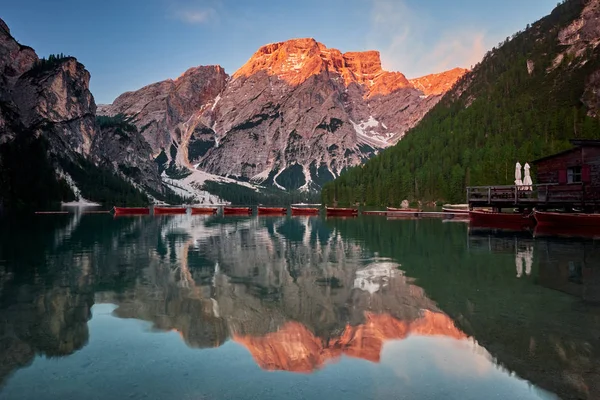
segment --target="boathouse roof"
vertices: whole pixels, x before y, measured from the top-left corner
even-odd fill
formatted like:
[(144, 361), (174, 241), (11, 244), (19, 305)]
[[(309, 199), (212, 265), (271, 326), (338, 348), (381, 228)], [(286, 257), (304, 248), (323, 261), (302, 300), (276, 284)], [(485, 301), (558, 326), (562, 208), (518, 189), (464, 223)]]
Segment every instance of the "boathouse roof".
[(572, 139), (568, 141), (575, 147), (557, 153), (540, 158), (531, 162), (533, 164), (534, 164), (569, 153), (582, 147), (600, 147), (600, 140), (588, 139)]

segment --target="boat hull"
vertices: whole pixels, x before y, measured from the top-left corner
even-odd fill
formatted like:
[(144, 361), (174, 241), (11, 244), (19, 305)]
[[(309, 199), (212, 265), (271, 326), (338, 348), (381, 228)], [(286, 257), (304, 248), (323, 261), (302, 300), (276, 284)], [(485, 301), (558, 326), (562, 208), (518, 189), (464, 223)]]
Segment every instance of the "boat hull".
[(194, 207), (192, 208), (191, 209), (191, 214), (194, 215), (207, 215), (216, 214), (217, 212), (217, 208), (201, 207)]
[(554, 227), (586, 227), (595, 228), (600, 227), (600, 214), (567, 213), (541, 212), (537, 211), (533, 214), (539, 226)]
[(399, 212), (412, 213), (421, 212), (422, 210), (414, 208), (398, 208), (388, 207), (385, 209), (389, 212)]
[(286, 215), (287, 213), (287, 208), (277, 207), (258, 207), (257, 211), (259, 215)]
[(252, 208), (248, 207), (224, 207), (223, 210), (223, 214), (226, 215), (251, 215), (252, 213)]
[(503, 213), (483, 211), (469, 211), (469, 218), (470, 222), (473, 226), (480, 227), (504, 228), (511, 229), (523, 229), (532, 227), (535, 222), (529, 214), (507, 213)]
[(114, 207), (115, 216), (116, 215), (148, 215), (150, 214), (150, 210), (149, 208), (139, 207)]
[(181, 214), (185, 214), (187, 210), (185, 207), (155, 207), (154, 210), (154, 214), (157, 215), (168, 215)]
[(317, 208), (306, 208), (292, 207), (291, 209), (292, 215), (298, 216), (313, 215), (319, 215), (321, 209)]
[(329, 216), (356, 216), (358, 215), (358, 211), (357, 209), (347, 208), (327, 208), (326, 211), (326, 215)]
[(469, 214), (469, 210), (468, 209), (454, 208), (442, 207), (442, 211), (445, 212), (449, 213), (462, 214)]

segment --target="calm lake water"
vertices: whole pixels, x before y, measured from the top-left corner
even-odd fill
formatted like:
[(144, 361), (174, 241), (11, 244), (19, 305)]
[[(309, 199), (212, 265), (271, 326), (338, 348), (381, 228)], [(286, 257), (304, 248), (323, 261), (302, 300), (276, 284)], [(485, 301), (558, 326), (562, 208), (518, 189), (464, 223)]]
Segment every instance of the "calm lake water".
[(436, 220), (387, 220), (383, 217), (361, 217), (352, 219), (186, 216), (112, 218), (108, 215), (60, 215), (0, 221), (0, 399), (511, 399), (600, 399), (600, 242), (589, 239), (534, 238), (532, 234), (511, 234), (469, 229), (467, 223)]

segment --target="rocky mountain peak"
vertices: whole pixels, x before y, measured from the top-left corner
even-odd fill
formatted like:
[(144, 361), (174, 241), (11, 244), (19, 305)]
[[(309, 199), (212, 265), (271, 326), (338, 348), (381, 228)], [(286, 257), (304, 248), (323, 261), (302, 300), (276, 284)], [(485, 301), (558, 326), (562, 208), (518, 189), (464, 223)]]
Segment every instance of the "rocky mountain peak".
[(113, 115), (122, 114), (130, 117), (132, 122), (137, 126), (147, 142), (151, 145), (156, 156), (163, 148), (167, 153), (173, 141), (177, 143), (188, 140), (198, 122), (196, 121), (207, 105), (211, 104), (224, 89), (229, 77), (221, 66), (215, 65), (194, 67), (187, 70), (176, 79), (169, 79), (148, 85), (138, 90), (124, 93), (119, 96), (111, 105), (104, 105), (97, 111), (101, 115)]
[(454, 69), (440, 73), (427, 75), (419, 78), (413, 79), (409, 81), (415, 88), (421, 90), (426, 95), (439, 95), (444, 93), (451, 89), (454, 84), (466, 73), (468, 72), (468, 69), (460, 68), (454, 68)]
[(0, 33), (1, 33), (5, 35), (10, 35), (10, 30), (7, 24), (0, 18)]
[(179, 176), (181, 171), (198, 169), (211, 174), (269, 185), (288, 190), (308, 190), (317, 188), (340, 174), (344, 169), (360, 164), (383, 148), (395, 143), (435, 105), (443, 92), (460, 76), (459, 70), (421, 81), (423, 89), (417, 88), (402, 73), (384, 71), (379, 51), (342, 52), (328, 47), (312, 38), (301, 38), (264, 45), (230, 78), (220, 66), (205, 66), (190, 68), (175, 80), (169, 79), (120, 96), (111, 105), (100, 107), (99, 114), (110, 115), (123, 114), (135, 125), (149, 144), (167, 176)]
[(8, 27), (4, 21), (0, 18), (0, 98), (2, 98), (2, 91), (14, 83), (14, 79), (32, 67), (34, 63), (39, 60), (34, 50), (29, 47), (19, 44), (12, 36)]
[(357, 84), (364, 87), (365, 97), (369, 97), (379, 94), (388, 94), (400, 88), (410, 87), (411, 85), (404, 75), (398, 72), (387, 72), (382, 69), (380, 55), (378, 51), (349, 52), (343, 53), (334, 48), (328, 48), (311, 37), (269, 44), (261, 47), (239, 70), (234, 73), (233, 78), (248, 77), (261, 72), (265, 72), (271, 76), (275, 76), (293, 86), (298, 86), (304, 82), (310, 77), (325, 72), (336, 74), (342, 78), (345, 85)]

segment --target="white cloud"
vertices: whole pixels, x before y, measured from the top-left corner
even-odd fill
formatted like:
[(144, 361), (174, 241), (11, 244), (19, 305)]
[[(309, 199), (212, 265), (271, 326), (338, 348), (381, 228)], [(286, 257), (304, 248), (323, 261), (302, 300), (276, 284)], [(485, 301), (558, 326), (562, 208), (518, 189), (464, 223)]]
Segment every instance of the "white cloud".
[(216, 11), (211, 8), (200, 10), (186, 9), (178, 10), (174, 13), (174, 17), (179, 20), (186, 23), (193, 24), (201, 24), (206, 23), (212, 20), (216, 17)]
[(380, 48), (383, 66), (389, 70), (401, 71), (411, 79), (431, 73), (441, 72), (456, 67), (464, 67), (468, 68), (480, 61), (491, 45), (484, 29), (464, 27), (454, 27), (450, 30), (441, 30), (438, 24), (423, 13), (408, 6), (405, 0), (372, 0), (371, 31), (368, 39), (371, 47)]
[(178, 20), (187, 24), (204, 24), (214, 22), (218, 20), (219, 14), (218, 10), (222, 11), (222, 7), (221, 0), (166, 0), (168, 8), (168, 17)]

